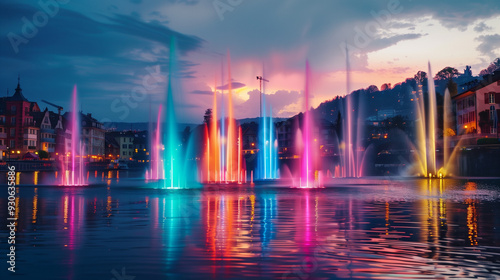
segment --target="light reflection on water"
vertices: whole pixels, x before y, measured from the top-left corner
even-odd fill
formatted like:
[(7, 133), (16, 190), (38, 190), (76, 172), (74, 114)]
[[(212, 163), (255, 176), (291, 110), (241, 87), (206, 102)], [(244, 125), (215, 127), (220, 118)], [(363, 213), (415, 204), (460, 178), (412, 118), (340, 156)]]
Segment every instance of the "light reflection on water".
[[(201, 189), (187, 190), (167, 190), (155, 189), (141, 181), (121, 178), (119, 184), (100, 173), (91, 173), (96, 178), (102, 178), (107, 184), (98, 187), (74, 188), (39, 186), (18, 188), (18, 273), (18, 279), (113, 279), (112, 270), (120, 271), (125, 267), (127, 274), (140, 279), (240, 279), (244, 278), (285, 279), (493, 279), (500, 276), (500, 214), (499, 183), (494, 181), (425, 180), (411, 180), (388, 185), (348, 185), (322, 189), (292, 189), (269, 186), (206, 186)], [(6, 208), (6, 196), (0, 197), (0, 208)], [(0, 210), (0, 219), (6, 220), (5, 212)], [(43, 180), (45, 174), (39, 173), (36, 180)]]

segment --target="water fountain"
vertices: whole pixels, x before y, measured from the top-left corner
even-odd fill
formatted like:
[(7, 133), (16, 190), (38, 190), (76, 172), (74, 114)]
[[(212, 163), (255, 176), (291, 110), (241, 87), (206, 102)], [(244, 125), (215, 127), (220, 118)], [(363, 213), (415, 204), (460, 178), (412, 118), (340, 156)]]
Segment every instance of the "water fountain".
[(259, 141), (259, 146), (257, 172), (257, 178), (262, 179), (278, 179), (279, 177), (278, 159), (277, 142), (276, 135), (275, 126), (273, 122), (272, 112), (272, 108), (270, 105), (269, 117), (266, 116), (266, 100), (264, 95), (262, 99), (263, 109), (262, 118), (260, 118), (258, 137)]
[(84, 153), (83, 144), (81, 138), (81, 126), (78, 108), (78, 103), (77, 88), (75, 84), (73, 89), (72, 100), (72, 111), (70, 115), (71, 135), (71, 150), (62, 155), (61, 160), (62, 172), (60, 184), (64, 186), (82, 186), (87, 185), (87, 181), (84, 175)]
[(309, 94), (310, 71), (309, 62), (306, 62), (306, 69), (304, 99), (304, 115), (301, 128), (298, 132), (299, 138), (296, 144), (296, 148), (299, 155), (301, 155), (300, 160), (300, 181), (299, 186), (302, 188), (311, 188), (319, 186), (318, 179), (320, 176), (317, 169), (317, 154), (316, 139), (314, 139), (313, 124), (312, 112), (309, 107)]
[[(229, 51), (228, 54), (228, 81), (227, 88), (228, 92), (227, 97), (227, 118), (225, 115), (225, 110), (224, 93), (221, 94), (221, 106), (219, 106), (217, 100), (217, 88), (214, 89), (213, 105), (212, 112), (212, 119), (209, 125), (205, 129), (204, 158), (201, 162), (201, 177), (203, 182), (217, 183), (226, 182), (241, 183), (246, 181), (245, 167), (242, 155), (242, 136), (241, 127), (238, 126), (234, 118), (232, 94), (232, 84)], [(219, 116), (218, 108), (220, 107), (220, 122), (218, 118)], [(225, 88), (223, 85), (221, 88), (222, 92)]]
[(450, 124), (451, 118), (453, 118), (452, 111), (451, 96), (447, 88), (444, 95), (443, 118), (443, 157), (442, 161), (438, 161), (436, 154), (437, 146), (437, 129), (438, 125), (437, 116), (437, 106), (435, 86), (432, 74), (430, 62), (428, 62), (428, 69), (427, 84), (428, 88), (427, 103), (425, 101), (422, 85), (418, 85), (416, 108), (417, 119), (416, 124), (417, 142), (415, 146), (417, 150), (415, 158), (416, 163), (410, 171), (411, 174), (415, 174), (419, 176), (430, 177), (443, 177), (451, 175), (454, 171), (454, 157), (456, 153), (458, 145), (452, 150), (450, 146), (450, 140), (446, 130), (451, 129)]
[[(151, 140), (151, 161), (150, 168), (146, 173), (146, 179), (156, 181), (160, 180), (163, 184), (162, 188), (172, 189), (177, 188), (186, 188), (188, 180), (186, 166), (186, 150), (179, 138), (178, 125), (176, 115), (174, 95), (178, 85), (176, 80), (178, 77), (176, 54), (175, 52), (176, 46), (175, 40), (173, 38), (170, 45), (169, 68), (166, 98), (163, 105), (159, 107), (155, 131)], [(165, 122), (163, 125), (162, 120)]]
[(363, 120), (360, 109), (361, 105), (359, 102), (360, 98), (355, 99), (355, 96), (350, 91), (350, 63), (348, 51), (346, 49), (346, 82), (347, 94), (345, 97), (345, 102), (343, 116), (344, 116), (343, 125), (343, 134), (344, 138), (342, 142), (343, 149), (342, 153), (343, 155), (341, 165), (342, 177), (354, 177), (358, 178), (362, 176), (362, 161), (364, 154), (363, 148), (361, 143), (362, 133), (362, 125)]
[(145, 176), (147, 180), (158, 180), (164, 178), (163, 166), (163, 162), (161, 159), (161, 152), (163, 148), (160, 140), (161, 138), (161, 123), (162, 109), (162, 105), (160, 105), (158, 111), (155, 131), (151, 133), (150, 142), (151, 159), (150, 162), (150, 169), (146, 171), (146, 176)]

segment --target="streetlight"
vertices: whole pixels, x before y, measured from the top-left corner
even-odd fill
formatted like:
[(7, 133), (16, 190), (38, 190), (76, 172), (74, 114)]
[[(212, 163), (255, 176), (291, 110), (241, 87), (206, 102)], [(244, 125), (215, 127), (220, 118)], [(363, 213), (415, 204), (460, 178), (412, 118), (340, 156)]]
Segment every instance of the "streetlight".
[(260, 81), (260, 116), (262, 119), (262, 84), (263, 80), (264, 82), (268, 82), (270, 81), (266, 79), (261, 76), (257, 76), (256, 78)]

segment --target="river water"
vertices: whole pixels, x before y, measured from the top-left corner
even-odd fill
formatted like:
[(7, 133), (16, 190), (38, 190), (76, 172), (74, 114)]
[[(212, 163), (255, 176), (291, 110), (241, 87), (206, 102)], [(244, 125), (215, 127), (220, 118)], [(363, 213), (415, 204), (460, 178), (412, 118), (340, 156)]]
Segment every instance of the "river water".
[[(467, 180), (435, 179), (342, 181), (322, 189), (296, 189), (271, 184), (243, 185), (206, 185), (188, 189), (166, 190), (156, 183), (148, 183), (138, 179), (120, 179), (89, 187), (70, 187), (30, 185), (17, 187), (16, 273), (8, 272), (5, 260), (8, 233), (5, 226), (0, 229), (2, 249), (2, 274), (14, 279), (241, 279), (500, 279), (500, 182), (493, 180)], [(7, 195), (3, 190), (0, 199), (0, 220), (6, 223)]]

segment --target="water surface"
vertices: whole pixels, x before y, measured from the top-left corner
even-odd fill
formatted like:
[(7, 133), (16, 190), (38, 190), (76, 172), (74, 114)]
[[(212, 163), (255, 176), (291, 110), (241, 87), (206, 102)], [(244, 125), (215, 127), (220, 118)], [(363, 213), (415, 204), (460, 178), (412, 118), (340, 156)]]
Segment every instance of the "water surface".
[[(373, 180), (348, 182), (321, 189), (297, 189), (278, 187), (274, 184), (225, 186), (208, 185), (186, 190), (163, 190), (154, 183), (146, 183), (142, 180), (123, 179), (96, 187), (70, 188), (55, 186), (18, 186), (17, 273), (7, 273), (7, 265), (3, 262), (2, 274), (19, 279), (131, 279), (125, 276), (135, 276), (134, 280), (149, 279), (441, 279), (500, 279), (500, 182), (492, 180), (417, 180), (394, 181), (372, 184)], [(6, 194), (1, 193), (0, 209), (7, 209)], [(0, 211), (0, 220), (6, 221), (6, 211)], [(2, 250), (6, 252), (6, 238), (2, 238)], [(7, 231), (2, 227), (0, 236), (7, 236)]]

